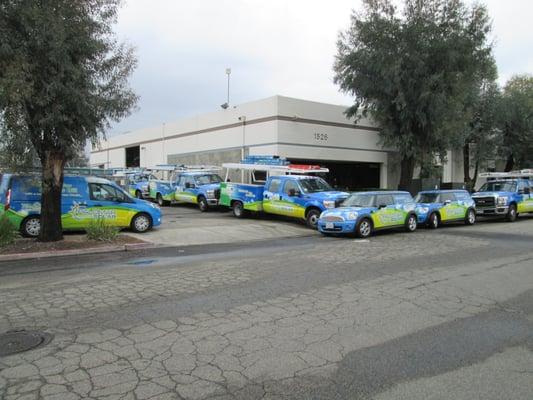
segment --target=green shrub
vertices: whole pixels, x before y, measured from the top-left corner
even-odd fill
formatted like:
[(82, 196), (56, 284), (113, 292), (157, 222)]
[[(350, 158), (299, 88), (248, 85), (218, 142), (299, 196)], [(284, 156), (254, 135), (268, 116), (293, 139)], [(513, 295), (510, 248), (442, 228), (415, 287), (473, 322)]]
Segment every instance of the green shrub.
[(0, 217), (0, 248), (1, 248), (13, 243), (18, 234), (14, 226), (9, 220), (5, 214), (1, 214)]
[(120, 230), (116, 227), (112, 225), (103, 218), (98, 218), (90, 221), (86, 229), (87, 236), (89, 240), (93, 240), (109, 242), (115, 240)]

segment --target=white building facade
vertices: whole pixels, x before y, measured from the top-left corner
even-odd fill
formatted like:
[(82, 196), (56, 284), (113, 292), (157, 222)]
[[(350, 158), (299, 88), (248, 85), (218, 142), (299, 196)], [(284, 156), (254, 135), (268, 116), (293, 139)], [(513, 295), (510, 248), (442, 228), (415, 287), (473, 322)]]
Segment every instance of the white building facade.
[[(225, 162), (237, 162), (245, 155), (273, 155), (286, 158), (295, 163), (308, 163), (324, 165), (330, 169), (329, 181), (336, 186), (350, 189), (367, 188), (396, 188), (399, 177), (399, 158), (394, 149), (381, 147), (379, 136), (379, 129), (372, 121), (362, 118), (356, 122), (347, 119), (344, 113), (348, 107), (278, 96), (240, 105), (224, 110), (111, 137), (92, 150), (90, 160), (91, 166), (112, 167), (148, 167), (167, 163), (220, 165)], [(462, 180), (462, 173), (453, 162), (444, 167), (444, 177), (451, 182)]]

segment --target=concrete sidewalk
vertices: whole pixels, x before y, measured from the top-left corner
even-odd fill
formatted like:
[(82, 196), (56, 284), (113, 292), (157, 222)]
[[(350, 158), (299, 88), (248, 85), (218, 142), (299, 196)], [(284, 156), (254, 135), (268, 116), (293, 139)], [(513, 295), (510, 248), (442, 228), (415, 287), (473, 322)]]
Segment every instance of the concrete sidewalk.
[(290, 237), (295, 237), (319, 235), (319, 233), (310, 229), (302, 222), (295, 220), (256, 216), (240, 219), (235, 218), (230, 212), (212, 211), (203, 214), (195, 208), (183, 206), (163, 207), (163, 224), (150, 232), (139, 234), (127, 232), (128, 235), (159, 245), (183, 246), (190, 245), (224, 243), (237, 243), (246, 241), (263, 240)]

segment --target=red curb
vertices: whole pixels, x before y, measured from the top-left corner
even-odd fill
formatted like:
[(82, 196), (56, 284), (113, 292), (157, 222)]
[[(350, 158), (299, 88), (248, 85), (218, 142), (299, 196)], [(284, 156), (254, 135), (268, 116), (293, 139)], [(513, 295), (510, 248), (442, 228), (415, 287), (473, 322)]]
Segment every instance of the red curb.
[(14, 261), (28, 259), (34, 259), (65, 256), (76, 255), (98, 254), (99, 253), (115, 252), (126, 251), (126, 245), (117, 245), (115, 246), (109, 246), (83, 249), (61, 250), (50, 252), (21, 253), (17, 253), (4, 255), (0, 255), (0, 262), (7, 261)]

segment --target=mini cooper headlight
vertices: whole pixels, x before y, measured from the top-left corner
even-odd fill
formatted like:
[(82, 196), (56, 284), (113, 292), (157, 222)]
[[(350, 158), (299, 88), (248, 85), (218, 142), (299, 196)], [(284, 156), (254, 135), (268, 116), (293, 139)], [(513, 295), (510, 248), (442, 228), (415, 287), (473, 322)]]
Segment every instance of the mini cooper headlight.
[(335, 208), (335, 201), (331, 200), (324, 200), (323, 203), (324, 207), (329, 208)]
[(349, 212), (347, 215), (347, 219), (350, 220), (356, 220), (358, 216), (358, 213), (356, 212)]
[(428, 213), (429, 209), (428, 207), (420, 207), (417, 209), (417, 213), (418, 212), (422, 214), (424, 214)]
[(498, 205), (505, 205), (507, 203), (508, 197), (504, 196), (500, 197), (498, 197), (497, 202)]
[(324, 211), (320, 214), (319, 219), (322, 219), (325, 215), (326, 211)]

